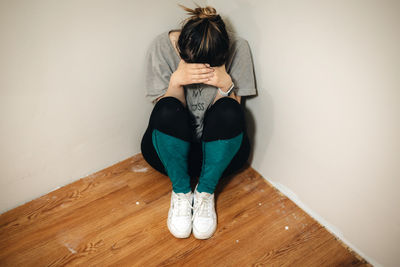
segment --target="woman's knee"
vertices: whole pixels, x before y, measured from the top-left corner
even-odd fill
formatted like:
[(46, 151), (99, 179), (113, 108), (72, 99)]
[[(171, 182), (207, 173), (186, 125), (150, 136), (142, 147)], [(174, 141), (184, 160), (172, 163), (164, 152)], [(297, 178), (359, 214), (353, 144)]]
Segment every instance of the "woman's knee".
[(155, 105), (151, 114), (149, 123), (153, 129), (157, 129), (165, 133), (185, 140), (189, 140), (191, 136), (190, 132), (189, 123), (190, 117), (187, 108), (184, 107), (181, 101), (174, 97), (168, 96), (160, 99)]
[(181, 112), (185, 109), (184, 108), (182, 104), (177, 98), (171, 97), (164, 97), (157, 101), (153, 108), (153, 110), (150, 117), (153, 123), (157, 124), (170, 121), (174, 119), (177, 113)]
[(205, 116), (204, 122), (203, 139), (207, 141), (211, 139), (227, 139), (232, 138), (236, 136), (240, 133), (244, 131), (245, 127), (245, 123), (244, 112), (242, 107), (237, 101), (233, 99), (228, 97), (224, 97), (216, 101), (207, 112)]

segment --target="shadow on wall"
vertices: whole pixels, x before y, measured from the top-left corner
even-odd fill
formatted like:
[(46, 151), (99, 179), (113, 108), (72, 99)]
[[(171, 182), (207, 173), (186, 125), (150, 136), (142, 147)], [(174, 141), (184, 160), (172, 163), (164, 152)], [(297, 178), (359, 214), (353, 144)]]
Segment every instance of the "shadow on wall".
[[(247, 127), (247, 131), (250, 142), (251, 148), (250, 156), (248, 161), (249, 165), (252, 165), (254, 157), (254, 152), (257, 145), (256, 136), (258, 127), (262, 129), (263, 135), (258, 138), (263, 140), (264, 147), (257, 147), (257, 154), (263, 158), (265, 154), (272, 137), (274, 121), (273, 120), (273, 111), (274, 109), (272, 96), (267, 91), (264, 87), (261, 91), (258, 85), (261, 79), (257, 79), (257, 71), (255, 68), (255, 62), (254, 51), (263, 51), (257, 48), (262, 47), (262, 40), (253, 40), (249, 43), (252, 54), (251, 55), (253, 63), (255, 84), (257, 94), (254, 96), (248, 96), (241, 101), (245, 112), (245, 116)], [(240, 11), (242, 15), (249, 19), (247, 20), (247, 24), (252, 26), (251, 31), (259, 32), (256, 23), (251, 23), (252, 14), (243, 14), (243, 12), (249, 12), (250, 8), (248, 9), (241, 5)], [(223, 18), (227, 29), (231, 34), (236, 35), (237, 31), (231, 21), (227, 16)], [(249, 109), (246, 105), (247, 100), (251, 104)], [(260, 36), (253, 33), (252, 36)], [(253, 48), (252, 44), (258, 45)], [(234, 16), (234, 12), (229, 14)], [(258, 121), (259, 125), (255, 122)], [(258, 119), (256, 120), (256, 115)], [(240, 36), (245, 38), (244, 36)]]

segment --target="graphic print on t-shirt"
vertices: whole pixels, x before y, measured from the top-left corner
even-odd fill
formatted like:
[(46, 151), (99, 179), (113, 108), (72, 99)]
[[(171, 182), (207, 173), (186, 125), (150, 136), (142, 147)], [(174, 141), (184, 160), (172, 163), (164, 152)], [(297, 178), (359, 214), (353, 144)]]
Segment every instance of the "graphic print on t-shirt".
[(200, 111), (204, 111), (205, 107), (204, 106), (204, 101), (199, 101), (199, 97), (201, 100), (201, 96), (203, 88), (198, 88), (196, 89), (191, 89), (192, 91), (193, 99), (197, 99), (198, 101), (190, 105), (190, 109), (192, 112), (195, 111), (199, 110)]
[(216, 90), (215, 87), (203, 84), (192, 84), (185, 87), (186, 91), (186, 97), (187, 103), (190, 103), (188, 107), (193, 116), (194, 122), (193, 120), (193, 124), (195, 131), (196, 137), (199, 141), (202, 135), (204, 114), (211, 104), (211, 103), (207, 106), (205, 100), (215, 97)]

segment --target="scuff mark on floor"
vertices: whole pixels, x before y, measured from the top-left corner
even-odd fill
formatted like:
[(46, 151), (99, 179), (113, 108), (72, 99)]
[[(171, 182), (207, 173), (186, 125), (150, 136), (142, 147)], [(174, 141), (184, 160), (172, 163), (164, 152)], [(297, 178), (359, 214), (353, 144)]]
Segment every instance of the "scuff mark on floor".
[(77, 252), (77, 251), (69, 246), (70, 245), (66, 243), (64, 244), (67, 249), (73, 254), (76, 254)]
[(135, 166), (131, 168), (131, 171), (134, 172), (147, 172), (148, 170), (148, 168), (146, 167), (135, 167)]

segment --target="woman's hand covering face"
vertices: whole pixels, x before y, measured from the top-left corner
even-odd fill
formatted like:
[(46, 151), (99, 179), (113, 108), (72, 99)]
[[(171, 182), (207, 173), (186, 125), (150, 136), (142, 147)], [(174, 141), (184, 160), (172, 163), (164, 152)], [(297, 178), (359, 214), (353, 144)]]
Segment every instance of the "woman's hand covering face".
[(212, 68), (210, 68), (208, 64), (198, 63), (186, 63), (185, 61), (181, 60), (176, 71), (172, 74), (171, 78), (171, 82), (175, 85), (180, 86), (191, 84), (200, 83), (205, 83), (209, 81), (214, 75), (215, 70)]
[(205, 84), (211, 85), (217, 87), (218, 87), (225, 91), (232, 85), (232, 80), (230, 76), (226, 71), (225, 65), (221, 65), (223, 66), (216, 67), (212, 67), (215, 71), (214, 70), (214, 75), (207, 81), (203, 83)]
[(232, 82), (230, 75), (226, 71), (225, 65), (220, 66), (216, 67), (210, 67), (209, 64), (197, 63), (186, 63), (185, 61), (181, 60), (176, 71), (171, 75), (171, 81), (174, 86), (181, 86), (191, 84), (201, 83), (218, 87), (225, 91), (231, 86)]

